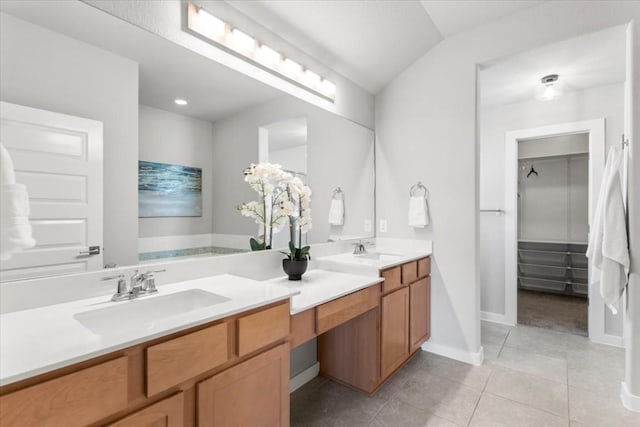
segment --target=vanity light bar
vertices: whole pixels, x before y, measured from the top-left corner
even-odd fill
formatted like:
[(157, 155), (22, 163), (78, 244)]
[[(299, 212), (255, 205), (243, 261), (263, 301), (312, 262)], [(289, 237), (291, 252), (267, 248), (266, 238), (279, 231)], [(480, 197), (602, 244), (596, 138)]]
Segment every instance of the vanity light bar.
[(334, 101), (337, 89), (335, 84), (264, 44), (259, 42), (249, 35), (221, 20), (193, 3), (189, 3), (187, 24), (188, 28), (204, 37), (228, 48), (248, 59), (276, 73), (296, 82), (303, 87)]

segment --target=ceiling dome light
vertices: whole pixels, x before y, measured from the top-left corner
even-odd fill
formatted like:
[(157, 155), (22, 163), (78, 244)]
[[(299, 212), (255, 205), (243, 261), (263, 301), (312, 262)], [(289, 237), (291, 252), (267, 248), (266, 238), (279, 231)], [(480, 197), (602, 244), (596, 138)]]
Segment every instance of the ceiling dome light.
[(536, 99), (543, 101), (551, 100), (558, 97), (562, 95), (563, 91), (563, 86), (558, 80), (560, 75), (556, 74), (551, 74), (545, 76), (541, 78), (541, 83), (536, 87), (536, 91), (535, 95)]
[(188, 102), (184, 99), (182, 99), (178, 98), (174, 100), (174, 103), (180, 106), (184, 106), (188, 104)]

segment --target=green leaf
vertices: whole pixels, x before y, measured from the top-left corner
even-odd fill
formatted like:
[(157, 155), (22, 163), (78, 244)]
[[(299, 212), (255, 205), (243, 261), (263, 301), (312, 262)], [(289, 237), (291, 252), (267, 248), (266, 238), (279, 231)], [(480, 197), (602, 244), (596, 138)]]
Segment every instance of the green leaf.
[(254, 251), (265, 250), (266, 246), (265, 242), (258, 242), (255, 238), (251, 238), (250, 241), (250, 246), (252, 251)]

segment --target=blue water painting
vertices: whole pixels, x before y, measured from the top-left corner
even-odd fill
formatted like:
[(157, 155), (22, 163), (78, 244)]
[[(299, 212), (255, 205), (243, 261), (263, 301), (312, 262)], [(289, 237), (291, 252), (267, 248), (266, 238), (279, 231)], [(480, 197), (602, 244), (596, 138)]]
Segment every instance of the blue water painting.
[(202, 169), (193, 167), (143, 161), (139, 161), (138, 189), (139, 193), (139, 217), (202, 217)]

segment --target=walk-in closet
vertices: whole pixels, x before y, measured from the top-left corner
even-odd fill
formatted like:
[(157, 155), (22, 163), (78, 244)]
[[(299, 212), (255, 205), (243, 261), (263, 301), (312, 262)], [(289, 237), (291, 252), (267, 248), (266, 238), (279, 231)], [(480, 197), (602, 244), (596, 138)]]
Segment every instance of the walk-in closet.
[(582, 133), (519, 141), (518, 149), (518, 323), (585, 335), (588, 331), (588, 275), (586, 253), (588, 236), (589, 182), (589, 135)]

